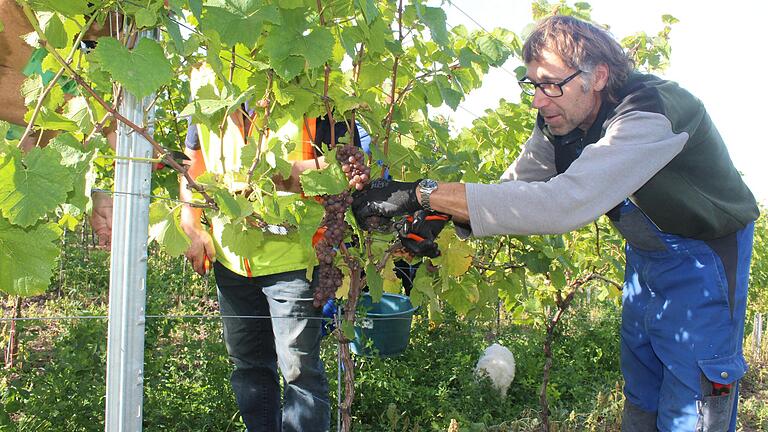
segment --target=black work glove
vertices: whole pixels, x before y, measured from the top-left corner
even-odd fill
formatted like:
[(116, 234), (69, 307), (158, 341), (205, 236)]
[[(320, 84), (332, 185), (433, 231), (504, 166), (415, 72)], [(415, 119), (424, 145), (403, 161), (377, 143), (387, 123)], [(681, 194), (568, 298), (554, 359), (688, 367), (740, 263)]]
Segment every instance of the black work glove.
[(444, 227), (446, 223), (450, 220), (450, 216), (439, 212), (427, 212), (424, 210), (419, 210), (413, 216), (409, 215), (405, 217), (398, 230), (399, 239), (404, 248), (416, 256), (423, 256), (434, 258), (440, 255), (440, 251), (435, 240)]
[(353, 193), (352, 212), (362, 226), (369, 216), (381, 216), (387, 218), (413, 213), (422, 208), (417, 199), (417, 192), (418, 182), (401, 182), (380, 178), (372, 182), (362, 190)]

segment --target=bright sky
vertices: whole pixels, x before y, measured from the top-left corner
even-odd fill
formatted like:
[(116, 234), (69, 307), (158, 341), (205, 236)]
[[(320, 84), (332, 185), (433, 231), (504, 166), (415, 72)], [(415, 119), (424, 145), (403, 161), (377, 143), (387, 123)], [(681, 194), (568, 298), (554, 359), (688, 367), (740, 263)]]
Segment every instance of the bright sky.
[[(663, 27), (661, 16), (669, 13), (680, 21), (672, 27), (671, 38), (672, 53), (671, 66), (662, 76), (676, 81), (702, 100), (724, 139), (736, 166), (744, 175), (745, 180), (755, 195), (764, 205), (768, 205), (768, 141), (762, 130), (752, 131), (750, 124), (767, 122), (768, 81), (764, 43), (765, 19), (768, 14), (768, 0), (733, 0), (725, 3), (702, 0), (591, 0), (593, 20), (609, 25), (613, 34), (619, 39), (639, 31), (655, 34)], [(471, 29), (480, 29), (466, 15), (478, 22), (486, 29), (491, 30), (495, 27), (505, 27), (520, 35), (524, 26), (532, 21), (529, 0), (452, 0), (454, 5), (443, 4), (451, 26), (462, 24)], [(515, 102), (519, 97), (519, 88), (510, 73), (519, 65), (510, 61), (505, 66), (506, 71), (498, 69), (491, 72), (484, 81), (483, 87), (472, 93), (456, 112), (446, 111), (458, 127), (470, 125), (475, 115), (482, 115), (485, 109), (497, 107), (500, 97)]]

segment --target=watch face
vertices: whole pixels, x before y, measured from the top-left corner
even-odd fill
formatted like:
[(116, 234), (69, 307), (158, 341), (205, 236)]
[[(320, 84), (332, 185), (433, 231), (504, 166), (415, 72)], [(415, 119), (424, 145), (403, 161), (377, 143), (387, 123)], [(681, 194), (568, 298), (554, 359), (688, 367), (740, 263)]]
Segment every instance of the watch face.
[(437, 188), (437, 182), (431, 179), (423, 179), (420, 185), (423, 189), (433, 189)]

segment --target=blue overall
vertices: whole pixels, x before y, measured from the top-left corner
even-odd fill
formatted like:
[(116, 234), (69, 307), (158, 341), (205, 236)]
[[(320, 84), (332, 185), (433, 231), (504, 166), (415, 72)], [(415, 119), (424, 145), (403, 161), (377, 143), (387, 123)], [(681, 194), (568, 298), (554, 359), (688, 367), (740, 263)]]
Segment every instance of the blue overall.
[[(621, 365), (625, 383), (624, 392), (629, 405), (625, 407), (624, 431), (658, 430), (663, 431), (735, 431), (738, 382), (747, 369), (742, 350), (749, 270), (752, 246), (754, 222), (730, 235), (710, 241), (696, 240), (662, 232), (628, 199), (618, 209), (619, 218), (613, 218), (614, 224), (626, 239), (626, 270), (623, 291), (623, 308), (621, 334)], [(733, 384), (729, 394), (714, 395), (712, 383)]]

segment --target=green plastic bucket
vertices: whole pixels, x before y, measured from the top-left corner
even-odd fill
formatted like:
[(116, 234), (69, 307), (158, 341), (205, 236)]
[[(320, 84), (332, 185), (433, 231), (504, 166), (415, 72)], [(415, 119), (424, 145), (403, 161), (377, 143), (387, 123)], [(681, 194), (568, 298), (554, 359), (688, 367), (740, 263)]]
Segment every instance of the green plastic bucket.
[[(393, 356), (402, 353), (408, 346), (413, 313), (415, 310), (408, 297), (396, 294), (384, 293), (380, 302), (374, 304), (369, 294), (364, 294), (359, 301), (358, 306), (368, 311), (365, 317), (357, 318), (355, 324), (355, 337), (351, 344), (351, 351), (357, 355), (372, 356), (376, 354), (383, 357)], [(367, 346), (368, 341), (372, 342), (372, 348)]]

